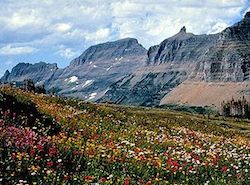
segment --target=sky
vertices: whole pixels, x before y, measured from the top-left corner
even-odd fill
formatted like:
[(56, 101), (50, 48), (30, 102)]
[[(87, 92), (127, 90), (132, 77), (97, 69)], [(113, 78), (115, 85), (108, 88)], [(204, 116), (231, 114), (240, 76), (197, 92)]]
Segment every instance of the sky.
[(158, 44), (165, 39), (175, 34), (185, 25), (188, 31), (197, 34), (211, 34), (219, 32), (231, 25), (242, 19), (245, 13), (250, 10), (250, 0), (0, 0), (0, 76), (2, 76), (7, 69), (11, 70), (13, 66), (20, 62), (24, 62), (35, 63), (41, 61), (52, 63), (57, 63), (59, 67), (64, 67), (68, 65), (72, 59), (78, 56), (86, 49), (90, 46), (103, 42), (112, 41), (128, 37), (135, 38), (146, 48)]

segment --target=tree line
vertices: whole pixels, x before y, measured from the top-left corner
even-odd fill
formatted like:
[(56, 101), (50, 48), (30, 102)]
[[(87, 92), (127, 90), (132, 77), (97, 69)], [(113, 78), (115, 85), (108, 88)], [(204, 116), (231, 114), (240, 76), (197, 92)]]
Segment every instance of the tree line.
[(227, 117), (231, 116), (232, 117), (249, 118), (250, 118), (250, 102), (247, 101), (244, 96), (243, 97), (236, 100), (237, 99), (232, 98), (232, 100), (227, 102), (223, 101), (221, 107), (222, 105), (222, 114)]

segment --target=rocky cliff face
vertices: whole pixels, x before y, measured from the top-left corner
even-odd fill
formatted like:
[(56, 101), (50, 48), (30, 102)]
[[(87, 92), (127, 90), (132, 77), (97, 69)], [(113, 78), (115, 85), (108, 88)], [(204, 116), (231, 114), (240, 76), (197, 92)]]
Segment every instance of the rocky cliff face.
[(57, 70), (58, 69), (57, 64), (49, 64), (42, 62), (40, 62), (35, 64), (24, 63), (20, 63), (13, 68), (10, 73), (8, 70), (7, 70), (4, 75), (1, 79), (2, 83), (3, 82), (22, 81), (26, 79), (31, 79), (36, 83), (40, 83), (47, 84), (50, 79)]
[(147, 106), (152, 106), (159, 105), (160, 101), (164, 96), (166, 94), (171, 91), (174, 87), (178, 86), (184, 80), (186, 76), (186, 72), (172, 71), (165, 71), (167, 72), (159, 71), (154, 71), (148, 72), (140, 72), (129, 75), (118, 81), (110, 86), (110, 90), (106, 92), (106, 93), (102, 98), (97, 101), (100, 102), (112, 102), (118, 104), (138, 105)]
[(227, 28), (219, 34), (215, 44), (212, 45), (204, 54), (201, 60), (197, 65), (193, 73), (190, 78), (198, 79), (212, 82), (214, 81), (218, 82), (222, 81), (235, 82), (239, 82), (249, 80), (250, 58), (250, 15), (248, 12), (242, 21), (239, 22), (232, 26)]

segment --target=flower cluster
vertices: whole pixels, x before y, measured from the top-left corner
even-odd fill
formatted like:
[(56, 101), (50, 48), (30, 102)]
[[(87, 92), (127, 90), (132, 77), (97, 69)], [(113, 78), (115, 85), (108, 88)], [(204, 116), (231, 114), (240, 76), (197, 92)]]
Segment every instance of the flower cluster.
[[(222, 134), (215, 134), (210, 132), (196, 131), (189, 126), (174, 125), (173, 127), (167, 126), (158, 126), (152, 120), (150, 127), (144, 121), (147, 115), (138, 114), (138, 108), (120, 108), (104, 105), (83, 104), (82, 102), (74, 100), (67, 100), (21, 92), (21, 91), (7, 89), (3, 91), (15, 97), (21, 93), (35, 103), (39, 111), (52, 116), (56, 121), (60, 123), (61, 129), (58, 133), (48, 134), (45, 129), (43, 134), (32, 127), (17, 126), (19, 120), (15, 119), (13, 115), (20, 116), (15, 114), (7, 115), (1, 115), (0, 126), (0, 144), (1, 148), (0, 165), (0, 184), (75, 184), (87, 184), (91, 183), (104, 184), (221, 184), (250, 184), (250, 140), (242, 134), (235, 134), (230, 137), (226, 137)], [(154, 116), (155, 112), (148, 110), (142, 111)], [(6, 123), (11, 119), (15, 124)]]

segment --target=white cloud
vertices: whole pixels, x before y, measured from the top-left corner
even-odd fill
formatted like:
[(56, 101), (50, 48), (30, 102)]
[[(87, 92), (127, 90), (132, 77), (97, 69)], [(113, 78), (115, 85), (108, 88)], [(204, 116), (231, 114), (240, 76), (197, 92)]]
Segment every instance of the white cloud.
[(40, 27), (48, 25), (48, 24), (47, 20), (46, 20), (40, 16), (38, 12), (32, 9), (31, 12), (29, 11), (24, 10), (20, 9), (22, 10), (17, 10), (17, 12), (14, 12), (11, 16), (6, 19), (7, 25), (10, 29), (20, 29), (20, 28), (29, 26), (30, 27)]
[[(143, 4), (145, 3), (137, 3), (134, 1), (129, 1), (125, 0), (127, 1), (117, 1), (111, 4), (112, 9), (112, 13), (115, 17), (124, 18), (131, 17), (131, 15), (138, 14), (136, 15), (143, 13), (145, 9), (141, 9), (145, 7)], [(138, 11), (139, 10), (141, 11)]]
[[(16, 61), (20, 59), (14, 56), (22, 57), (22, 54), (31, 54), (38, 50), (40, 51), (30, 58), (26, 55), (21, 59), (25, 61), (42, 60), (47, 59), (49, 55), (54, 57), (49, 58), (52, 62), (62, 61), (67, 65), (70, 59), (78, 55), (85, 49), (91, 45), (111, 40), (115, 40), (126, 37), (135, 37), (146, 47), (158, 44), (165, 39), (177, 33), (184, 24), (189, 32), (196, 34), (215, 33), (222, 30), (227, 26), (233, 24), (241, 19), (244, 13), (250, 6), (249, 0), (171, 0), (102, 0), (84, 0), (80, 1), (64, 0), (43, 0), (42, 2), (38, 0), (29, 1), (23, 0), (2, 0), (0, 3), (0, 48), (0, 60), (5, 61), (8, 56), (10, 60)], [(57, 47), (63, 45), (65, 47)]]
[[(206, 0), (202, 1), (190, 0), (168, 0), (167, 2), (164, 0), (107, 0), (103, 1), (95, 0), (76, 1), (66, 0), (60, 0), (56, 1), (48, 0), (42, 2), (38, 1), (29, 1), (21, 0), (14, 3), (6, 1), (0, 2), (0, 26), (2, 25), (4, 32), (0, 30), (0, 34), (8, 35), (2, 43), (9, 44), (10, 39), (17, 37), (19, 43), (22, 38), (25, 42), (29, 36), (29, 40), (40, 44), (39, 47), (46, 47), (57, 44), (68, 44), (68, 47), (75, 48), (89, 45), (110, 39), (114, 40), (125, 37), (137, 37), (142, 44), (148, 46), (157, 44), (164, 39), (176, 33), (184, 24), (187, 28), (187, 30), (196, 34), (217, 32), (222, 30), (225, 26), (233, 23), (235, 17), (240, 18), (243, 11), (249, 8), (248, 0)], [(40, 43), (36, 40), (39, 39)]]
[(98, 41), (102, 40), (100, 41), (107, 39), (109, 36), (110, 32), (109, 28), (102, 28), (98, 29), (96, 32), (90, 33), (85, 33), (85, 39), (89, 41)]
[(70, 30), (72, 26), (70, 24), (64, 23), (58, 23), (58, 25), (57, 23), (55, 27), (56, 31), (64, 33), (65, 32), (69, 31)]
[[(250, 11), (250, 7), (249, 8), (248, 6), (248, 8), (245, 10), (244, 14), (245, 14)], [(249, 5), (250, 6), (250, 3), (249, 1)]]
[(229, 26), (227, 23), (221, 22), (216, 23), (214, 26), (212, 26), (211, 30), (208, 31), (209, 34), (212, 34), (217, 33), (223, 30)]
[(61, 48), (57, 53), (62, 57), (66, 59), (72, 59), (72, 58), (77, 56), (77, 52), (74, 51), (70, 48)]
[(32, 47), (26, 46), (15, 47), (15, 46), (8, 45), (6, 46), (5, 46), (1, 48), (0, 49), (0, 55), (19, 55), (24, 54), (33, 53), (39, 50), (36, 50), (38, 49)]
[(148, 47), (151, 45), (157, 44), (163, 40), (177, 33), (184, 24), (187, 28), (187, 31), (195, 34), (216, 33), (222, 31), (227, 26), (234, 23), (236, 18), (240, 20), (242, 10), (246, 9), (247, 5), (247, 0), (242, 0), (238, 1), (234, 0), (206, 0), (202, 1), (188, 0), (171, 0), (167, 1), (161, 0), (129, 0), (121, 1), (122, 0), (112, 3), (112, 13), (114, 17), (113, 22), (113, 29), (117, 29), (118, 31), (119, 38), (126, 37), (136, 37), (143, 45)]

